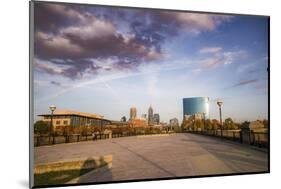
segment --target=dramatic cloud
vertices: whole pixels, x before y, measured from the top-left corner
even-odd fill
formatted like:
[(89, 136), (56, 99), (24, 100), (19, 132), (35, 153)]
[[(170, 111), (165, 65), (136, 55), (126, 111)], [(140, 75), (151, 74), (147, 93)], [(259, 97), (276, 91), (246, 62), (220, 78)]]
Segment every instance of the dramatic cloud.
[[(104, 71), (136, 69), (140, 64), (155, 61), (159, 61), (165, 57), (162, 46), (166, 39), (176, 36), (179, 31), (196, 33), (212, 31), (223, 22), (229, 21), (232, 17), (210, 14), (181, 13), (175, 12), (162, 11), (117, 9), (80, 6), (65, 5), (46, 3), (35, 3), (35, 56), (37, 60), (44, 60), (49, 62), (49, 65), (43, 65), (36, 62), (37, 70), (44, 71), (50, 74), (55, 74), (64, 76), (73, 79), (81, 78), (85, 75), (98, 74), (99, 71)], [(111, 58), (115, 62), (105, 68), (99, 64), (100, 60), (106, 60)], [(209, 49), (212, 53), (221, 49)], [(229, 59), (231, 55), (223, 55)], [(55, 67), (59, 64), (60, 68)], [(215, 64), (211, 62), (207, 64)]]
[(211, 31), (215, 29), (218, 25), (225, 21), (229, 21), (231, 18), (230, 16), (226, 16), (211, 14), (206, 14), (192, 13), (166, 12), (164, 11), (158, 15), (161, 21), (172, 22), (176, 23), (179, 26), (183, 28), (188, 31), (199, 33), (203, 31)]

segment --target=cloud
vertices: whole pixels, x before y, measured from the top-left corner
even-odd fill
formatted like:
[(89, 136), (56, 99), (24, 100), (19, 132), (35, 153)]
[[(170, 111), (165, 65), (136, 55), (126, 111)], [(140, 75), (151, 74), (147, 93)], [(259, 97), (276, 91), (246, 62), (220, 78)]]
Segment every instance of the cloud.
[(192, 72), (193, 74), (197, 74), (201, 73), (202, 69), (198, 68), (197, 69), (193, 69)]
[(239, 59), (244, 58), (248, 55), (247, 54), (246, 52), (242, 50), (238, 51), (225, 51), (221, 48), (204, 48), (199, 50), (199, 53), (206, 53), (211, 55), (207, 58), (202, 60), (203, 66), (205, 68), (214, 68), (220, 65), (225, 65), (232, 64), (235, 60)]
[(88, 14), (84, 14), (75, 9), (75, 6), (71, 5), (66, 5), (51, 3), (36, 3), (35, 1), (34, 17), (35, 27), (36, 31), (50, 31), (53, 33), (57, 32), (60, 28), (64, 27), (69, 26), (76, 22), (86, 22), (86, 20), (91, 18)]
[(220, 47), (206, 47), (201, 49), (200, 48), (199, 53), (217, 53), (221, 51), (223, 49)]
[(255, 68), (255, 64), (253, 63), (247, 63), (249, 64), (245, 64), (238, 66), (237, 71), (239, 73), (243, 73), (247, 71), (249, 72), (247, 73), (251, 73), (253, 71), (255, 72), (257, 70), (253, 70), (253, 68), (254, 66)]
[(35, 58), (34, 61), (34, 66), (37, 71), (39, 71), (47, 73), (53, 75), (58, 75), (62, 74), (63, 71), (64, 70), (59, 67), (55, 65), (51, 64), (47, 61), (45, 61), (39, 60)]
[(54, 81), (50, 81), (50, 84), (52, 84), (56, 86), (61, 86), (61, 83), (59, 82)]
[[(161, 60), (165, 58), (165, 53), (162, 48), (163, 43), (181, 31), (194, 33), (198, 34), (202, 32), (215, 30), (221, 23), (229, 21), (232, 17), (212, 14), (185, 13), (149, 10), (112, 9), (103, 7), (89, 7), (81, 5), (77, 6), (48, 3), (35, 3), (35, 58), (42, 61), (47, 61), (53, 64), (52, 66), (48, 65), (36, 64), (38, 70), (54, 75), (61, 75), (73, 79), (80, 79), (86, 76), (97, 75), (100, 71), (135, 70), (139, 67), (139, 65)], [(97, 61), (111, 59), (115, 61), (105, 69), (97, 64)], [(55, 67), (56, 64), (59, 68)]]
[(234, 88), (232, 87), (237, 87), (246, 85), (250, 84), (255, 83), (259, 80), (257, 79), (253, 79), (249, 80), (243, 80), (237, 83), (230, 87)]
[(164, 18), (170, 20), (168, 21), (172, 21), (174, 20), (179, 25), (185, 29), (185, 30), (197, 33), (199, 33), (203, 31), (212, 31), (219, 25), (224, 21), (228, 21), (232, 18), (230, 16), (226, 16), (211, 14), (190, 13), (186, 13), (180, 12), (182, 13), (176, 12), (178, 13), (168, 12), (164, 12), (163, 15)]

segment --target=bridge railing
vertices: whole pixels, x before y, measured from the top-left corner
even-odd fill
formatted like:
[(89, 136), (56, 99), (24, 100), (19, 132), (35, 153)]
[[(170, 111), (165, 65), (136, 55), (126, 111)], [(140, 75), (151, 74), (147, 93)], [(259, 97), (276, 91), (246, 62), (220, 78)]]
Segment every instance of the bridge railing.
[(234, 141), (259, 147), (264, 148), (268, 148), (269, 141), (268, 132), (259, 132), (251, 130), (222, 130), (224, 131), (218, 130), (206, 130), (202, 131), (184, 131), (187, 132), (204, 135), (216, 137)]
[(40, 134), (42, 135), (36, 134), (34, 136), (34, 146), (52, 145), (56, 144), (69, 143), (85, 141), (96, 140), (102, 140), (112, 138), (127, 137), (141, 135), (165, 134), (169, 133), (173, 133), (172, 131), (166, 132), (168, 131), (158, 131), (153, 130), (149, 131), (139, 132), (129, 131), (120, 131), (100, 132), (96, 132), (93, 136), (93, 133), (75, 134), (62, 135), (58, 134), (51, 135), (47, 134)]

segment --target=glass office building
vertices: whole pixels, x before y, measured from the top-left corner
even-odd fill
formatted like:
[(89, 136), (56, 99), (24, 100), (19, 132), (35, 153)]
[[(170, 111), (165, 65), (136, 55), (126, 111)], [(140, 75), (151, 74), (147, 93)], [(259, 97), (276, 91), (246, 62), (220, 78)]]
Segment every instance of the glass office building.
[(183, 101), (183, 116), (187, 115), (204, 114), (206, 120), (207, 119), (209, 118), (209, 97), (192, 97), (190, 98), (184, 98)]

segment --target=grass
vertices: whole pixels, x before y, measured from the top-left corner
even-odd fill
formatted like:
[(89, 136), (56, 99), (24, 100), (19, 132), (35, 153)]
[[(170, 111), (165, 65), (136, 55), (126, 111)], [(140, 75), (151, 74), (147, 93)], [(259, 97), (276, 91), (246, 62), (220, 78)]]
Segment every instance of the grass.
[(94, 169), (83, 169), (79, 170), (79, 169), (77, 170), (73, 170), (59, 171), (55, 171), (39, 174), (35, 174), (34, 177), (34, 184), (35, 186), (52, 185), (63, 184), (71, 180), (80, 176), (93, 170)]

